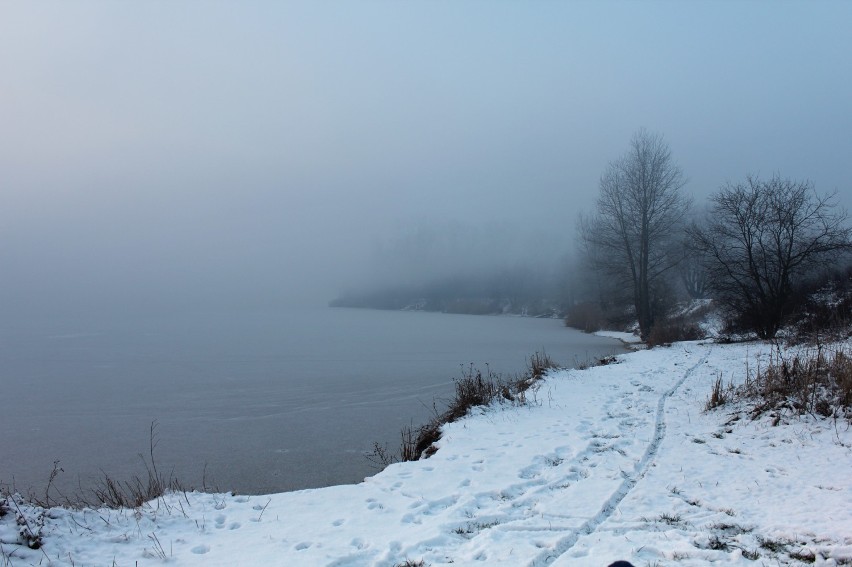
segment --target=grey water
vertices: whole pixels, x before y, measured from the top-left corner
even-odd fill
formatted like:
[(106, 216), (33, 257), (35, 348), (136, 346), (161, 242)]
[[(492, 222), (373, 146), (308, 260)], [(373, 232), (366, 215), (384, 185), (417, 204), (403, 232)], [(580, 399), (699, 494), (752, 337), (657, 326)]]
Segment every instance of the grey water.
[(25, 494), (42, 495), (56, 460), (61, 470), (51, 488), (66, 495), (87, 494), (105, 474), (122, 481), (146, 473), (141, 456), (148, 456), (154, 423), (155, 463), (161, 473), (173, 474), (184, 486), (258, 494), (359, 482), (379, 470), (367, 457), (376, 442), (396, 451), (403, 426), (423, 424), (432, 414), (435, 400), (446, 399), (453, 390), (453, 382), (469, 364), (503, 374), (521, 372), (532, 352), (543, 350), (565, 367), (624, 350), (619, 342), (566, 328), (560, 320), (329, 308), (138, 316), (119, 318), (75, 317), (63, 321), (33, 319), (0, 325), (0, 484)]

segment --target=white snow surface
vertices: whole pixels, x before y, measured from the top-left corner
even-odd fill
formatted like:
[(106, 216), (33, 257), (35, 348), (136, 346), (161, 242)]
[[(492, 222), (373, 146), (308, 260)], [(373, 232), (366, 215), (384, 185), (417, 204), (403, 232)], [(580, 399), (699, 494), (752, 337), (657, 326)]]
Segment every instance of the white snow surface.
[(628, 345), (634, 345), (642, 343), (641, 337), (633, 333), (617, 331), (602, 330), (594, 333), (597, 336), (612, 338), (617, 339)]
[(261, 496), (175, 492), (134, 509), (40, 509), (19, 505), (33, 523), (43, 511), (42, 548), (34, 551), (18, 544), (15, 508), (0, 519), (0, 546), (8, 565), (206, 565), (391, 566), (422, 561), (424, 565), (605, 566), (617, 559), (628, 559), (638, 567), (674, 565), (852, 565), (852, 432), (847, 421), (785, 415), (776, 427), (769, 416), (751, 421), (744, 406), (729, 405), (707, 412), (704, 408), (716, 377), (739, 382), (771, 353), (768, 344), (716, 345), (691, 342), (621, 355), (616, 363), (588, 369), (553, 372), (530, 394), (527, 406), (496, 405), (445, 427), (437, 453), (422, 461), (395, 464), (360, 484)]

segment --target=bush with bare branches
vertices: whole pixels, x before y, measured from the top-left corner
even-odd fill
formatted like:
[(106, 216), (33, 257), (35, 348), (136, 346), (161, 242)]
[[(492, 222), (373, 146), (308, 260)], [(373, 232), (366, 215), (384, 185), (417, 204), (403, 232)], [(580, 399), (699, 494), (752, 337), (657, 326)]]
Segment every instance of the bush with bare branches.
[(796, 289), (813, 270), (833, 261), (852, 246), (852, 229), (847, 224), (847, 212), (836, 205), (836, 193), (823, 196), (816, 194), (810, 182), (785, 179), (777, 175), (766, 181), (750, 176), (742, 183), (725, 185), (713, 198), (710, 213), (705, 223), (693, 225), (689, 232), (695, 253), (703, 259), (713, 294), (727, 309), (741, 329), (755, 332), (761, 338), (773, 338), (793, 314)]

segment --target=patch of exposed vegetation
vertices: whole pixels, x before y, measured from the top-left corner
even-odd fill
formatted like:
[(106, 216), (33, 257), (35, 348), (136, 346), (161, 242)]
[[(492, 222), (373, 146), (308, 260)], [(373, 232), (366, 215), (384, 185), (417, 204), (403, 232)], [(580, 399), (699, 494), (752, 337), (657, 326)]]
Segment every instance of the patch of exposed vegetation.
[[(708, 411), (724, 405), (730, 401), (733, 395), (733, 384), (729, 383), (727, 387), (723, 386), (721, 373), (720, 373), (714, 383), (712, 391), (709, 399), (705, 405), (705, 410)], [(720, 436), (716, 438), (722, 438)]]
[(743, 401), (751, 404), (751, 417), (756, 418), (769, 413), (774, 418), (773, 425), (778, 425), (784, 412), (796, 415), (810, 414), (814, 416), (852, 419), (852, 353), (848, 344), (841, 343), (830, 346), (820, 345), (788, 354), (778, 347), (771, 357), (768, 365), (749, 374), (743, 384), (736, 387), (731, 383), (723, 387), (721, 374), (714, 383), (704, 410), (709, 411), (733, 401)]
[(59, 491), (54, 484), (55, 479), (64, 471), (59, 465), (59, 460), (54, 462), (43, 494), (29, 494), (24, 497), (13, 494), (14, 488), (4, 487), (4, 494), (0, 501), (0, 518), (15, 503), (20, 501), (41, 509), (48, 509), (55, 506), (71, 508), (96, 508), (105, 507), (113, 509), (127, 508), (133, 509), (172, 492), (186, 492), (171, 470), (168, 475), (160, 471), (155, 456), (158, 439), (157, 429), (159, 424), (155, 421), (150, 424), (148, 455), (139, 454), (145, 472), (141, 475), (134, 475), (128, 480), (120, 480), (103, 471), (92, 491), (67, 494)]
[(398, 453), (394, 454), (385, 447), (376, 442), (369, 458), (382, 467), (397, 461), (413, 461), (430, 456), (438, 450), (435, 444), (441, 437), (441, 429), (444, 424), (454, 422), (469, 414), (473, 408), (489, 406), (493, 403), (511, 403), (522, 405), (528, 403), (527, 392), (551, 370), (559, 367), (545, 352), (537, 352), (529, 358), (527, 370), (522, 374), (506, 379), (486, 367), (485, 373), (473, 365), (462, 369), (462, 376), (454, 380), (455, 391), (444, 411), (438, 411), (436, 402), (433, 417), (425, 424), (418, 427), (405, 427), (401, 432), (401, 445)]
[(739, 395), (755, 403), (752, 413), (755, 417), (770, 411), (787, 410), (797, 414), (810, 414), (825, 417), (852, 417), (852, 357), (847, 346), (839, 345), (831, 348), (819, 346), (815, 349), (801, 352), (789, 357), (778, 351), (765, 369), (759, 370), (738, 389)]
[(697, 340), (705, 337), (705, 335), (698, 323), (698, 315), (678, 315), (660, 320), (655, 323), (647, 337), (646, 343), (649, 348), (657, 346), (668, 346), (675, 342), (682, 341)]

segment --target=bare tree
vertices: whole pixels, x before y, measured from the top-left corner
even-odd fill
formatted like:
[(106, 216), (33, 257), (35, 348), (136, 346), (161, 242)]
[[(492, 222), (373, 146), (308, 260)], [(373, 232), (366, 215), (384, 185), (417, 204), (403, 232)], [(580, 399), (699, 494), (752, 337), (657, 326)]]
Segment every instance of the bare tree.
[[(682, 256), (682, 260), (678, 266), (677, 271), (683, 290), (687, 293), (688, 297), (694, 300), (709, 298), (709, 280), (702, 252), (694, 246), (691, 234), (684, 228), (682, 235), (682, 239), (680, 243), (680, 252)], [(702, 225), (709, 216), (709, 210), (706, 205), (699, 210), (693, 208), (684, 224), (688, 227), (696, 227)]]
[(684, 288), (691, 299), (703, 299), (707, 298), (709, 280), (701, 258), (693, 255), (691, 255), (684, 260), (679, 269), (680, 278)]
[(728, 184), (712, 197), (710, 214), (704, 226), (693, 225), (690, 231), (695, 246), (705, 259), (711, 286), (717, 298), (727, 306), (745, 328), (752, 330), (761, 338), (773, 338), (790, 314), (795, 288), (809, 272), (825, 262), (830, 262), (850, 246), (852, 231), (846, 224), (847, 214), (834, 203), (835, 194), (818, 196), (809, 182), (784, 179), (776, 175), (766, 182), (750, 176), (745, 183)]
[(679, 262), (676, 244), (680, 235), (679, 228), (689, 207), (689, 201), (680, 194), (685, 181), (682, 171), (672, 160), (670, 150), (661, 135), (649, 133), (642, 128), (632, 138), (628, 152), (621, 158), (610, 163), (601, 178), (596, 214), (581, 220), (581, 237), (597, 268), (627, 285), (632, 291), (633, 301), (642, 337), (647, 337), (654, 323), (655, 311), (655, 293), (661, 286), (663, 275)]

